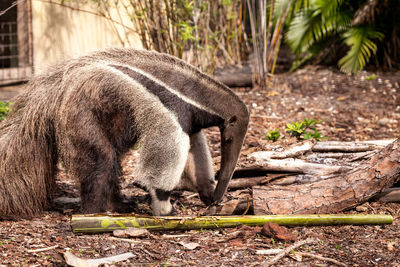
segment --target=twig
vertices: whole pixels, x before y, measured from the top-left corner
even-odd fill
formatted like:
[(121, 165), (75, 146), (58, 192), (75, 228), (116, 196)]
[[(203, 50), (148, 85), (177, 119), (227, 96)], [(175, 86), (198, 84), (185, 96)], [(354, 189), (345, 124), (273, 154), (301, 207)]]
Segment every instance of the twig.
[(281, 252), (278, 254), (271, 260), (267, 262), (263, 262), (262, 266), (266, 267), (267, 266), (271, 266), (277, 263), (280, 259), (284, 257), (288, 254), (293, 250), (303, 245), (307, 244), (316, 243), (317, 241), (317, 239), (313, 238), (307, 238), (309, 239), (302, 240), (295, 243), (293, 245), (286, 248)]
[(311, 254), (313, 253), (301, 252), (294, 253), (302, 256), (309, 257), (324, 261), (328, 262), (333, 263), (339, 266), (347, 266), (347, 265), (334, 259), (325, 257), (319, 255)]
[(258, 255), (275, 255), (282, 252), (284, 250), (282, 249), (265, 249), (261, 250), (257, 250), (256, 253)]
[(195, 194), (192, 194), (185, 198), (186, 199), (190, 199), (195, 197), (198, 196), (198, 193), (193, 193)]
[(9, 7), (4, 10), (0, 11), (0, 16), (4, 15), (4, 14), (14, 7), (19, 3), (25, 0), (20, 0), (18, 1), (14, 1)]
[(167, 238), (174, 238), (189, 237), (193, 235), (187, 234), (178, 234), (172, 235), (174, 234), (169, 235), (167, 234), (163, 234), (162, 237)]
[(30, 253), (34, 253), (47, 251), (55, 249), (59, 247), (59, 245), (55, 245), (53, 246), (44, 248), (34, 249), (26, 250), (26, 252)]
[[(339, 266), (347, 266), (347, 265), (334, 259), (329, 258), (314, 254), (305, 252), (295, 252), (295, 254), (306, 257), (314, 258), (320, 260), (328, 262), (333, 263)], [(283, 249), (266, 249), (262, 250), (257, 250), (256, 253), (258, 255), (275, 255), (283, 252), (285, 250)]]
[(120, 238), (111, 236), (106, 239), (117, 241), (121, 241), (134, 244), (142, 244), (149, 245), (152, 243), (142, 240), (138, 240), (126, 238)]
[(246, 209), (242, 214), (242, 215), (246, 215), (249, 210), (250, 206), (250, 200), (248, 196), (247, 198), (247, 204)]

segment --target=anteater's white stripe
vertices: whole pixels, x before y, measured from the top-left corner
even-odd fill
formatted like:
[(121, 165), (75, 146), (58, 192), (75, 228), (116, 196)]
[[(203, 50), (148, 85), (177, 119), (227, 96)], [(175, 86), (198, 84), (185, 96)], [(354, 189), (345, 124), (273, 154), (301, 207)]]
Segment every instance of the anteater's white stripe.
[[(133, 67), (129, 65), (117, 63), (111, 63), (110, 61), (109, 65), (110, 64), (127, 68), (140, 74), (144, 76), (158, 84), (185, 102), (198, 108), (214, 115), (218, 115), (216, 112), (208, 108), (182, 94), (178, 91), (170, 87), (162, 81), (150, 74), (142, 70), (135, 67)], [(124, 72), (112, 66), (109, 66), (117, 70), (122, 73)], [(126, 75), (125, 72), (124, 75)]]
[[(186, 163), (187, 156), (190, 148), (190, 142), (189, 135), (183, 131), (176, 115), (165, 107), (158, 98), (147, 89), (138, 81), (128, 75), (113, 67), (108, 65), (99, 64), (96, 67), (116, 75), (120, 79), (134, 86), (139, 91), (141, 96), (139, 100), (142, 105), (156, 105), (157, 113), (161, 113), (171, 120), (161, 122), (164, 124), (169, 122), (175, 130), (167, 134), (170, 136), (165, 136), (158, 142), (166, 142), (159, 145), (158, 146), (166, 149), (177, 148), (179, 149), (170, 157), (175, 160), (168, 166), (163, 166), (157, 174), (158, 175), (154, 175), (155, 167), (149, 169), (142, 166), (146, 165), (142, 162), (143, 158), (139, 158), (137, 171), (141, 174), (138, 176), (149, 177), (163, 177), (163, 179), (158, 180), (157, 187), (170, 191), (174, 189), (178, 184)], [(153, 181), (151, 180), (140, 179), (139, 182), (144, 186), (148, 188), (154, 187)], [(135, 114), (140, 118), (146, 119), (142, 116), (148, 116), (148, 114), (144, 114), (143, 109), (141, 109), (139, 114)], [(141, 148), (142, 153), (151, 153), (146, 150), (146, 145), (144, 142)], [(150, 134), (143, 138), (152, 138)], [(152, 143), (159, 141), (152, 140)]]

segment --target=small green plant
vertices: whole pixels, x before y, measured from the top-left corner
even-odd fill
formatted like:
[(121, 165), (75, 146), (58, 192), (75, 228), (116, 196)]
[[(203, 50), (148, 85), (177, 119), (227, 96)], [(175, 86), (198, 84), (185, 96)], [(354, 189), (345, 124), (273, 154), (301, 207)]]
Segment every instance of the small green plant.
[(304, 133), (306, 128), (304, 122), (302, 121), (296, 121), (298, 122), (287, 123), (286, 126), (286, 132), (290, 134), (293, 137), (297, 137), (295, 138), (301, 139), (301, 137)]
[(168, 266), (168, 262), (169, 258), (166, 258), (163, 264), (163, 267), (167, 267)]
[(5, 119), (8, 114), (11, 110), (10, 104), (12, 103), (8, 102), (4, 102), (0, 101), (0, 121)]
[[(290, 123), (286, 123), (286, 132), (290, 134), (291, 137), (295, 137), (299, 140), (303, 140), (314, 139), (318, 141), (322, 139), (327, 139), (327, 137), (322, 136), (322, 134), (314, 127), (322, 121), (317, 121), (312, 118), (310, 119), (305, 119), (302, 121), (297, 121)], [(273, 131), (269, 131), (264, 134), (266, 140), (270, 140), (276, 142), (281, 136), (281, 135), (278, 128)], [(286, 136), (282, 136), (283, 140)]]
[(370, 81), (375, 79), (376, 77), (376, 75), (374, 74), (371, 75), (365, 78), (366, 80)]
[(306, 132), (304, 135), (304, 139), (309, 140), (307, 139), (312, 139), (312, 138), (318, 141), (320, 141), (322, 139), (327, 139), (327, 137), (322, 136), (322, 134), (315, 128), (314, 127), (314, 132)]
[(182, 210), (186, 210), (187, 209), (185, 205), (183, 203), (179, 202), (180, 206), (181, 206)]
[(340, 250), (342, 250), (343, 249), (341, 245), (340, 244), (336, 244), (335, 247), (335, 249)]
[(280, 138), (280, 134), (279, 129), (275, 129), (274, 131), (268, 131), (268, 132), (263, 135), (265, 135), (265, 139), (270, 140), (274, 142), (275, 142)]
[[(313, 138), (318, 141), (322, 139), (326, 139), (327, 138), (322, 136), (322, 134), (314, 127), (318, 124), (322, 122), (320, 121), (316, 121), (316, 120), (312, 118), (310, 119), (304, 119), (303, 121), (299, 121), (286, 124), (286, 132), (290, 134), (292, 136), (290, 137), (295, 137), (299, 140), (305, 139), (307, 140)], [(312, 130), (312, 132), (308, 132), (307, 130)]]

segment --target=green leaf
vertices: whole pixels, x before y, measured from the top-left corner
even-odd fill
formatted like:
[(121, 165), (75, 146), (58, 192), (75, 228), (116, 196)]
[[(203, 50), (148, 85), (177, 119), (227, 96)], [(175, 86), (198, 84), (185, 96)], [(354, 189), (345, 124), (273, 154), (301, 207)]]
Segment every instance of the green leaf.
[(178, 23), (179, 27), (179, 32), (184, 43), (185, 42), (188, 40), (194, 40), (194, 39), (193, 33), (194, 27), (189, 25), (188, 23), (184, 21), (181, 21)]
[(269, 131), (265, 134), (264, 134), (266, 139), (275, 142), (279, 139), (280, 135), (279, 129), (275, 129), (274, 131)]
[(371, 39), (383, 39), (383, 34), (375, 30), (369, 26), (358, 26), (350, 29), (343, 34), (344, 42), (351, 48), (343, 58), (339, 60), (339, 66), (342, 71), (346, 73), (352, 73), (356, 74), (360, 70), (367, 64), (372, 54), (376, 53), (377, 48), (376, 44)]
[(366, 80), (370, 81), (375, 79), (376, 77), (376, 75), (374, 74), (371, 75), (365, 78)]
[(305, 10), (296, 14), (289, 26), (289, 28), (285, 36), (287, 42), (293, 51), (299, 54), (304, 52), (319, 38), (321, 30), (321, 14), (316, 13), (312, 10)]
[(288, 123), (286, 124), (287, 128), (286, 127), (286, 132), (291, 134), (292, 137), (295, 137), (300, 138), (301, 136), (304, 132), (305, 126), (303, 121), (297, 121), (299, 122)]
[(5, 119), (9, 112), (11, 111), (10, 102), (4, 102), (0, 101), (0, 121)]

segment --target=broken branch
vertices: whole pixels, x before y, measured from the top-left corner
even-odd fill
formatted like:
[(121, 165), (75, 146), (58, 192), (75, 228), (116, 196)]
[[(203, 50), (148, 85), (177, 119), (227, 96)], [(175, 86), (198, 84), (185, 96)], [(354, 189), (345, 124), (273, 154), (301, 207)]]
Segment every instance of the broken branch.
[(240, 225), (259, 226), (263, 225), (268, 222), (273, 222), (285, 226), (305, 226), (328, 225), (357, 224), (355, 225), (370, 224), (391, 224), (393, 220), (392, 216), (388, 215), (373, 214), (369, 215), (351, 214), (347, 215), (270, 215), (228, 216), (210, 216), (196, 217), (176, 216), (157, 217), (129, 215), (73, 215), (71, 218), (71, 226), (74, 233), (93, 233), (110, 232), (120, 229), (125, 229), (130, 227), (143, 228), (151, 230), (175, 230), (206, 229), (235, 227)]

